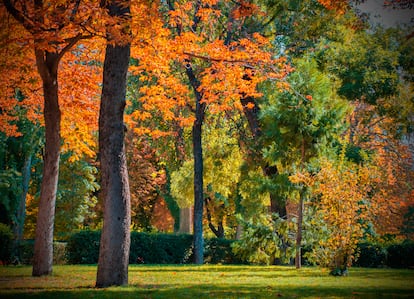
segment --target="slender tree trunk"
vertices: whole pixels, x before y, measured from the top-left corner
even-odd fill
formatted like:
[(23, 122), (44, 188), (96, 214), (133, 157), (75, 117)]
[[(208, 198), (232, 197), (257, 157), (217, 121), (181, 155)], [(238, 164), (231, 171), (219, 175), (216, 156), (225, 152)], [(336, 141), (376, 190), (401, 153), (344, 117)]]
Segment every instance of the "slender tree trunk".
[[(107, 45), (104, 64), (103, 81), (99, 120), (99, 142), (101, 173), (102, 177), (101, 186), (101, 194), (103, 198), (104, 215), (99, 254), (96, 287), (105, 287), (113, 285), (128, 285), (128, 271), (130, 244), (131, 207), (129, 185), (124, 141), (125, 129), (123, 119), (126, 100), (126, 83), (130, 54), (130, 44), (123, 45)], [(121, 3), (112, 0), (108, 7), (110, 15), (122, 16), (129, 13), (129, 7), (120, 7)]]
[(301, 260), (301, 255), (302, 235), (303, 215), (304, 205), (304, 201), (303, 194), (300, 195), (300, 200), (298, 210), (298, 221), (297, 226), (296, 245), (296, 250), (295, 265), (297, 269), (301, 268), (302, 263)]
[(203, 264), (204, 259), (203, 256), (204, 249), (203, 230), (203, 204), (204, 200), (203, 187), (203, 164), (202, 141), (202, 127), (204, 120), (206, 104), (201, 102), (202, 98), (202, 94), (198, 90), (200, 83), (195, 76), (192, 67), (189, 61), (186, 66), (186, 73), (195, 94), (196, 99), (195, 120), (192, 129), (193, 152), (194, 160), (194, 211), (193, 218), (194, 222), (193, 226), (194, 232), (194, 264)]
[(194, 164), (194, 264), (203, 264), (203, 252), (204, 248), (203, 231), (203, 224), (202, 226), (203, 218), (203, 166), (202, 143), (202, 120), (198, 118), (194, 123), (192, 132), (193, 134), (193, 142)]
[[(306, 186), (302, 185), (302, 189), (300, 192), (300, 198), (298, 210), (298, 221), (297, 225), (296, 246), (296, 252), (295, 265), (297, 269), (301, 268), (302, 264), (301, 259), (302, 235), (303, 220), (304, 206), (304, 202), (305, 198), (304, 197), (306, 193)], [(306, 139), (302, 138), (301, 151), (301, 157), (300, 168), (302, 172), (303, 170), (305, 161), (305, 157), (306, 147), (305, 140)]]
[(36, 60), (38, 69), (43, 81), (44, 103), (45, 137), (45, 148), (43, 172), (37, 220), (35, 238), (32, 276), (48, 275), (52, 273), (53, 253), (53, 234), (55, 211), (56, 198), (58, 179), (60, 152), (60, 126), (61, 114), (58, 101), (58, 92), (57, 69), (59, 58), (57, 53), (51, 53), (43, 51), (36, 51)]

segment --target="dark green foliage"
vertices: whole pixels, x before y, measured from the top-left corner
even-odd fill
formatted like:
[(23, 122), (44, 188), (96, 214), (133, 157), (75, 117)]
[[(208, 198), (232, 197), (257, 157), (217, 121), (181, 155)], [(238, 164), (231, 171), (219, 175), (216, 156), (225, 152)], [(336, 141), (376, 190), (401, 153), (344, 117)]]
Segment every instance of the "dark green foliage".
[[(183, 264), (192, 262), (193, 246), (193, 239), (192, 235), (183, 234), (179, 235), (171, 234), (161, 234), (138, 232), (131, 232), (130, 264)], [(95, 264), (98, 260), (100, 236), (100, 231), (82, 231), (75, 233), (69, 238), (66, 249), (66, 256), (68, 264)], [(232, 252), (231, 245), (234, 241), (231, 240), (214, 238), (205, 240), (205, 252), (204, 256), (207, 263), (237, 264), (241, 263), (240, 259), (236, 258)]]
[(2, 223), (0, 223), (0, 260), (1, 262), (6, 264), (10, 262), (11, 261), (12, 249), (13, 238), (13, 234), (10, 227), (9, 226)]
[(348, 274), (348, 269), (345, 267), (338, 267), (334, 269), (328, 273), (333, 276), (347, 276)]
[(75, 233), (69, 237), (67, 245), (67, 250), (66, 254), (68, 263), (71, 264), (96, 264), (98, 260), (99, 251), (100, 235), (100, 231), (85, 230)]
[(357, 252), (359, 252), (359, 255), (353, 266), (374, 268), (381, 267), (385, 266), (387, 255), (387, 249), (382, 246), (377, 244), (373, 244), (368, 242), (363, 242), (358, 244)]
[(204, 259), (205, 263), (212, 264), (243, 264), (242, 260), (235, 256), (235, 255), (232, 251), (231, 243), (232, 245), (235, 241), (233, 240), (218, 238), (214, 238), (205, 240), (205, 246)]
[(130, 263), (133, 264), (137, 263), (156, 264), (180, 264), (189, 262), (192, 250), (192, 242), (193, 240), (191, 235), (154, 234), (138, 232), (132, 232), (131, 235)]
[(34, 246), (34, 240), (30, 239), (28, 240), (22, 240), (19, 245), (19, 260), (21, 264), (23, 264), (28, 265), (32, 263), (33, 254)]
[(399, 244), (394, 244), (389, 246), (387, 250), (388, 252), (387, 262), (387, 266), (394, 268), (409, 268), (414, 267), (414, 242), (410, 240), (407, 240)]

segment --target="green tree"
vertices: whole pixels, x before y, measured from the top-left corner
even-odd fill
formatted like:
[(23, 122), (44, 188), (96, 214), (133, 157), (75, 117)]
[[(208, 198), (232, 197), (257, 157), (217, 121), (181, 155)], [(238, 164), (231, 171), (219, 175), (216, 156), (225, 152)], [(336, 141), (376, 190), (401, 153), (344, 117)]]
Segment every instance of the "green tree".
[[(32, 165), (35, 155), (39, 154), (41, 146), (44, 141), (41, 136), (42, 130), (38, 124), (35, 124), (27, 119), (27, 109), (16, 105), (14, 112), (18, 119), (15, 124), (22, 135), (13, 137), (1, 133), (0, 142), (2, 150), (0, 152), (0, 173), (1, 179), (0, 190), (0, 201), (2, 208), (1, 222), (6, 223), (12, 227), (15, 242), (14, 245), (14, 253), (18, 258), (19, 252), (18, 253), (19, 244), (23, 237), (24, 226), (26, 217), (26, 202), (31, 181)], [(23, 95), (17, 91), (16, 96), (21, 102)]]
[[(232, 196), (237, 192), (236, 186), (239, 181), (242, 158), (236, 137), (232, 135), (231, 131), (225, 121), (220, 122), (219, 127), (215, 127), (214, 121), (207, 124), (204, 131), (203, 145), (205, 152), (203, 160), (205, 170), (203, 179), (204, 185), (203, 193), (207, 215), (207, 219), (210, 230), (214, 233), (216, 237), (225, 237), (224, 225), (225, 215), (232, 214), (226, 210), (232, 207), (234, 210), (234, 205), (231, 201)], [(179, 169), (171, 174), (171, 191), (173, 196), (177, 199), (178, 205), (182, 208), (191, 206), (194, 196), (194, 191), (192, 185), (194, 176), (193, 161), (187, 159)], [(213, 218), (216, 219), (217, 224), (214, 224)]]
[(294, 66), (298, 69), (287, 78), (292, 89), (282, 92), (267, 92), (268, 103), (262, 106), (263, 142), (266, 146), (263, 151), (264, 157), (270, 165), (276, 165), (280, 172), (279, 176), (283, 175), (280, 179), (273, 181), (272, 192), (278, 194), (280, 200), (286, 201), (289, 197), (292, 199), (293, 194), (297, 194), (299, 202), (297, 212), (296, 253), (296, 267), (301, 267), (301, 258), (302, 230), (304, 207), (308, 193), (306, 186), (302, 185), (292, 186), (290, 182), (281, 178), (300, 170), (306, 169), (312, 160), (321, 156), (329, 156), (338, 137), (345, 129), (343, 119), (347, 110), (347, 103), (335, 94), (334, 84), (326, 74), (321, 73), (318, 69), (316, 61), (310, 57), (305, 58), (295, 60)]
[(96, 216), (93, 209), (97, 202), (97, 198), (93, 195), (100, 189), (96, 179), (97, 169), (85, 159), (71, 161), (71, 152), (61, 154), (61, 161), (56, 206), (55, 229), (54, 235), (59, 239), (66, 239), (74, 230), (83, 228), (93, 223)]

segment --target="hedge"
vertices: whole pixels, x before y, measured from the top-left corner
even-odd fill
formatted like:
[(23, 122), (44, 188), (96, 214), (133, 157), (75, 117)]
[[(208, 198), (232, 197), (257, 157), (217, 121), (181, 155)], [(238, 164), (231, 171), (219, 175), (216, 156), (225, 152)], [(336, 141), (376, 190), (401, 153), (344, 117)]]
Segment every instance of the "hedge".
[[(192, 263), (192, 252), (193, 235), (183, 234), (178, 235), (172, 234), (150, 233), (138, 232), (131, 232), (130, 263), (135, 264), (145, 263), (148, 264), (177, 264)], [(68, 240), (66, 256), (69, 264), (96, 264), (98, 261), (99, 249), (100, 231), (81, 231), (72, 235)], [(242, 262), (233, 255), (231, 248), (232, 240), (220, 239), (205, 239), (205, 262), (210, 263), (235, 264)]]
[(358, 250), (359, 256), (357, 260), (355, 261), (354, 266), (375, 268), (379, 267), (402, 268), (414, 268), (414, 242), (411, 240), (405, 240), (405, 241), (387, 246), (365, 242), (358, 244)]
[[(193, 259), (192, 252), (192, 235), (183, 235), (152, 233), (131, 232), (130, 263), (135, 264), (143, 263), (148, 264), (178, 264), (191, 263)], [(375, 268), (376, 267), (407, 268), (414, 268), (414, 241), (407, 241), (387, 246), (365, 242), (361, 242), (358, 246), (359, 258), (355, 261), (354, 266)], [(62, 242), (54, 242), (54, 264), (68, 263), (73, 264), (96, 264), (98, 261), (100, 237), (100, 231), (85, 230), (72, 234), (68, 240), (67, 244)], [(204, 241), (204, 262), (210, 264), (238, 264), (245, 263), (232, 253), (231, 244), (235, 241), (225, 239), (211, 238)], [(20, 243), (20, 261), (25, 264), (31, 264), (33, 253), (34, 240), (27, 240)], [(305, 248), (303, 253), (311, 249)], [(10, 251), (6, 254), (10, 257)]]
[(399, 244), (395, 244), (391, 245), (387, 248), (388, 255), (387, 256), (387, 266), (394, 268), (414, 268), (414, 241), (409, 240), (405, 240), (405, 241)]
[(354, 266), (361, 267), (367, 267), (372, 268), (383, 267), (386, 265), (387, 257), (387, 248), (380, 245), (367, 242), (362, 242), (358, 244), (357, 253), (359, 254), (357, 259), (354, 264)]

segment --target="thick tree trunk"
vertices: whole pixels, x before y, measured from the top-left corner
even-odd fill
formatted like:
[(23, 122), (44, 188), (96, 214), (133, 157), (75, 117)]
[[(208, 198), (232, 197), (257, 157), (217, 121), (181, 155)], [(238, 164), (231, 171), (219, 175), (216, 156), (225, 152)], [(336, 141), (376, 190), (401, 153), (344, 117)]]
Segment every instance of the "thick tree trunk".
[(179, 222), (180, 224), (179, 229), (179, 233), (185, 234), (189, 234), (193, 233), (192, 225), (193, 221), (193, 207), (189, 207), (187, 208), (180, 208), (180, 213)]
[(45, 148), (43, 172), (37, 220), (35, 238), (32, 276), (48, 275), (52, 273), (53, 253), (53, 232), (55, 212), (56, 196), (58, 179), (60, 152), (60, 125), (61, 115), (58, 100), (57, 66), (59, 59), (58, 54), (39, 51), (36, 55), (38, 68), (43, 80), (44, 104), (45, 136)]
[(100, 108), (99, 125), (99, 139), (101, 174), (102, 175), (101, 190), (104, 207), (104, 220), (100, 246), (96, 286), (103, 287), (114, 285), (128, 285), (128, 270), (130, 243), (130, 231), (131, 217), (130, 194), (124, 142), (125, 129), (123, 120), (126, 90), (126, 78), (130, 55), (130, 44), (123, 46), (107, 45), (104, 66), (103, 88)]

